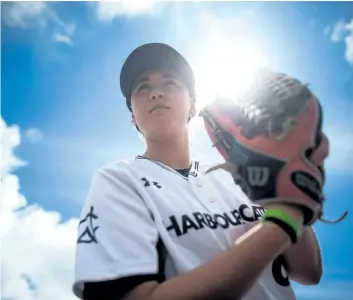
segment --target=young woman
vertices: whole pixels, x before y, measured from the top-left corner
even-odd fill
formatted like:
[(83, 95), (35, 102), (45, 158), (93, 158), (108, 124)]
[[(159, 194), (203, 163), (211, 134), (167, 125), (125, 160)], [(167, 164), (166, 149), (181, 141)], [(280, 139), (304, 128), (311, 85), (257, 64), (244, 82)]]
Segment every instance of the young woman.
[[(132, 117), (132, 122), (143, 135), (146, 141), (146, 152), (141, 156), (121, 161), (115, 161), (104, 166), (96, 173), (83, 209), (77, 244), (75, 282), (73, 288), (75, 295), (84, 300), (120, 300), (185, 300), (232, 299), (263, 300), (296, 299), (289, 280), (305, 284), (316, 284), (320, 281), (322, 270), (320, 250), (313, 230), (306, 226), (299, 241), (293, 245), (289, 236), (280, 226), (270, 222), (256, 222), (263, 216), (263, 209), (251, 203), (234, 183), (231, 175), (221, 169), (205, 175), (208, 167), (190, 158), (188, 134), (188, 121), (196, 115), (193, 73), (187, 61), (175, 50), (166, 44), (152, 43), (137, 48), (127, 58), (121, 72), (121, 89)], [(291, 216), (301, 225), (303, 217), (299, 210), (277, 206)]]

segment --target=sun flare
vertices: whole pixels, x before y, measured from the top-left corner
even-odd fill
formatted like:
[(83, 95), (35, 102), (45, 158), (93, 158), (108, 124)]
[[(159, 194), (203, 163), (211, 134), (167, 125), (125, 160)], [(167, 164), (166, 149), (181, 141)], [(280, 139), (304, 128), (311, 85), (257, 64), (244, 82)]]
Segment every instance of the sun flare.
[(259, 68), (266, 66), (266, 60), (264, 55), (254, 42), (248, 39), (242, 38), (232, 39), (232, 37), (224, 38), (219, 37), (215, 39), (211, 39), (202, 42), (198, 45), (194, 67), (196, 82), (197, 108), (200, 109), (213, 100), (216, 96), (229, 97), (233, 97), (240, 93), (251, 84), (254, 72)]

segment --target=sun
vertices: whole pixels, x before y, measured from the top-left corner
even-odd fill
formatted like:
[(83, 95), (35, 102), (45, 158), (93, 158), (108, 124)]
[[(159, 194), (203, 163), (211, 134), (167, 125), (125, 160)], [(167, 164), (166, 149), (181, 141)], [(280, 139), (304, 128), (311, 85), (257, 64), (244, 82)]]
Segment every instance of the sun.
[(205, 40), (198, 44), (193, 66), (195, 74), (196, 82), (197, 109), (199, 110), (213, 100), (216, 96), (229, 97), (234, 97), (251, 84), (254, 72), (258, 69), (267, 65), (266, 58), (257, 45), (252, 40), (244, 38), (236, 38), (219, 37)]

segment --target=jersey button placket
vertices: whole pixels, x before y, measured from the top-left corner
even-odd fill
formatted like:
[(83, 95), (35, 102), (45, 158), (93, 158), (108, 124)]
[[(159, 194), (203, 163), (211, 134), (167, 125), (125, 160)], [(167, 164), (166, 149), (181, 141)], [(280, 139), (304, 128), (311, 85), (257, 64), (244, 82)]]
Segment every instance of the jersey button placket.
[(198, 179), (195, 180), (195, 185), (199, 188), (203, 187), (202, 186), (202, 182)]
[(190, 181), (192, 188), (195, 193), (201, 202), (202, 201), (204, 204), (206, 201), (211, 202), (215, 202), (215, 199), (212, 194), (210, 190), (207, 186), (207, 184), (200, 175), (198, 177), (193, 180)]

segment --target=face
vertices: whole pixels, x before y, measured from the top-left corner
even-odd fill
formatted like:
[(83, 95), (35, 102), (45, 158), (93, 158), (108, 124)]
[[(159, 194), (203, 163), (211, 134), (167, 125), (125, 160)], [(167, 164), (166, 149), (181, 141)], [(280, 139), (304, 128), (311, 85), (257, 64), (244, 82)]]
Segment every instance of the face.
[(168, 72), (155, 70), (147, 72), (137, 79), (132, 91), (131, 101), (133, 116), (132, 116), (140, 130), (146, 138), (157, 139), (174, 136), (186, 132), (188, 119), (195, 114), (195, 108), (194, 99), (191, 98), (188, 88), (181, 78), (175, 74)]

